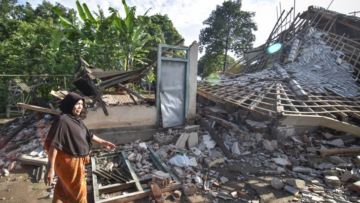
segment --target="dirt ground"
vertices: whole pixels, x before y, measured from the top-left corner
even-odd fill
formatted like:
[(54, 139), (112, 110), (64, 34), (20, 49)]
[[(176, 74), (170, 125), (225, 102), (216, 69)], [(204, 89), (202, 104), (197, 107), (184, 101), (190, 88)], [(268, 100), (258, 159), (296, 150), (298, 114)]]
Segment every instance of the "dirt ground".
[(39, 183), (35, 183), (32, 179), (28, 172), (28, 171), (32, 171), (30, 167), (21, 167), (23, 168), (16, 171), (10, 173), (10, 175), (6, 177), (2, 176), (0, 179), (0, 202), (19, 203), (49, 203), (52, 201), (48, 197), (49, 192), (47, 190), (49, 187), (44, 184), (43, 182)]

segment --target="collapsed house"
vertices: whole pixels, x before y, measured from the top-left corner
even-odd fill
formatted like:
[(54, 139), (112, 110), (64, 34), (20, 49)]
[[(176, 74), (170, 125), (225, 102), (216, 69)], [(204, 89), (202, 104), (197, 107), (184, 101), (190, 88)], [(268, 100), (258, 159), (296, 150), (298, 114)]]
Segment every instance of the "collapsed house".
[[(277, 133), (284, 133), (281, 129), (289, 129), (289, 126), (303, 126), (307, 127), (318, 126), (330, 128), (335, 130), (347, 132), (360, 137), (360, 88), (359, 83), (360, 67), (359, 63), (360, 51), (360, 43), (352, 39), (359, 28), (350, 22), (354, 21), (354, 17), (345, 18), (344, 15), (318, 8), (310, 7), (308, 11), (298, 15), (291, 21), (292, 11), (282, 13), (265, 44), (245, 54), (239, 62), (242, 66), (241, 73), (223, 77), (217, 84), (203, 83), (199, 85), (198, 94), (210, 100), (238, 107), (248, 112), (254, 112), (269, 118), (273, 123)], [(281, 50), (272, 54), (267, 51), (275, 44), (281, 45)]]
[[(218, 83), (196, 83), (196, 45), (189, 50), (190, 60), (185, 57), (172, 60), (164, 52), (163, 47), (159, 47), (156, 100), (147, 98), (126, 87), (124, 83), (139, 79), (147, 69), (142, 69), (132, 72), (108, 72), (98, 71), (85, 62), (81, 63), (75, 84), (81, 92), (89, 97), (87, 103), (91, 104), (86, 124), (98, 135), (119, 145), (115, 152), (93, 151), (89, 175), (88, 188), (92, 200), (96, 202), (127, 202), (149, 197), (157, 202), (274, 202), (355, 202), (359, 200), (360, 182), (360, 145), (358, 140), (360, 119), (358, 48), (355, 40), (335, 28), (349, 17), (319, 8), (312, 8), (290, 20), (291, 12), (282, 13), (265, 44), (247, 53), (239, 61), (242, 67), (242, 73), (225, 75)], [(24, 108), (47, 113), (43, 118), (35, 114), (29, 114), (4, 126), (0, 140), (0, 166), (3, 170), (16, 168), (17, 163), (36, 165), (33, 174), (37, 180), (41, 180), (46, 157), (41, 145), (51, 122), (51, 114), (57, 114), (56, 110), (23, 105)], [(115, 86), (129, 93), (115, 96), (107, 94), (106, 88)], [(266, 49), (273, 44), (281, 44), (282, 49), (270, 55)], [(65, 95), (58, 91), (55, 96), (60, 98)], [(337, 16), (335, 21), (327, 16)], [(190, 125), (194, 119), (198, 125)], [(196, 103), (195, 93), (199, 98)]]

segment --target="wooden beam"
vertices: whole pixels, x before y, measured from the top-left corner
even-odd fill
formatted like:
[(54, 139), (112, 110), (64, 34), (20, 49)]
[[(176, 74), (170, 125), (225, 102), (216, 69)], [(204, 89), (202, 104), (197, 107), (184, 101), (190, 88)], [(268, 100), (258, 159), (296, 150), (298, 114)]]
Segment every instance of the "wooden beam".
[(332, 119), (328, 117), (311, 115), (289, 115), (285, 114), (284, 116), (286, 116), (279, 122), (283, 125), (302, 126), (310, 126), (325, 127), (336, 130), (349, 133), (355, 136), (360, 137), (360, 127), (344, 122), (334, 119)]
[(22, 163), (25, 164), (38, 166), (47, 165), (48, 161), (48, 159), (46, 158), (33, 157), (25, 154), (21, 154), (17, 159)]
[(30, 110), (40, 112), (47, 113), (55, 115), (60, 115), (61, 113), (62, 112), (51, 109), (43, 107), (32, 105), (21, 103), (17, 103), (17, 107), (20, 107), (21, 108)]
[(350, 148), (341, 148), (323, 149), (316, 152), (323, 157), (331, 156), (336, 155), (360, 155), (360, 147), (354, 147)]

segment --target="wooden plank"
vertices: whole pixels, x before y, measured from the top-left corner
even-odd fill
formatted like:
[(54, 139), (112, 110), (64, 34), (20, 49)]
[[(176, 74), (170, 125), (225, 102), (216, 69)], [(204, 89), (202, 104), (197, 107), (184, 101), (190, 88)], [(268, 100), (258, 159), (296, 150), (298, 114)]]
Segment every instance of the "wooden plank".
[(285, 113), (285, 117), (279, 122), (283, 125), (304, 126), (318, 126), (325, 127), (336, 130), (349, 133), (355, 136), (360, 137), (360, 127), (344, 122), (334, 119), (332, 119), (328, 117), (311, 115), (305, 116), (307, 115), (286, 115)]
[(48, 161), (48, 159), (47, 158), (33, 157), (25, 154), (21, 154), (17, 159), (22, 163), (25, 164), (38, 166), (47, 165)]
[(233, 130), (237, 133), (241, 134), (242, 132), (239, 127), (235, 124), (231, 122), (224, 120), (224, 119), (209, 115), (205, 115), (206, 117), (219, 123), (225, 127), (227, 128), (231, 128)]
[(125, 90), (131, 95), (131, 94), (137, 97), (142, 100), (144, 100), (146, 99), (139, 94), (129, 88), (126, 87), (126, 86), (119, 83), (118, 85), (117, 83), (118, 86)]
[(32, 105), (21, 103), (17, 103), (17, 107), (20, 107), (21, 108), (30, 110), (40, 112), (47, 113), (55, 115), (60, 115), (61, 113), (62, 112), (51, 109), (47, 108), (34, 105)]
[[(348, 110), (350, 111), (346, 113), (352, 117), (356, 118), (356, 119), (360, 120), (360, 115), (354, 112), (354, 109), (351, 108), (359, 108), (359, 106), (352, 106), (344, 104), (342, 103), (349, 101), (347, 98), (344, 98), (344, 101), (340, 103), (341, 102), (334, 101), (334, 103), (338, 104), (340, 106), (342, 104), (343, 104), (343, 108), (347, 110)], [(324, 93), (328, 96), (330, 97), (333, 96), (328, 93)], [(335, 92), (331, 92), (331, 93), (336, 94)]]
[[(294, 106), (292, 102), (290, 101), (285, 89), (282, 85), (282, 84), (279, 83), (280, 92), (283, 93), (280, 95), (285, 97), (283, 98), (281, 97), (282, 100), (286, 102), (286, 103), (290, 105), (290, 109), (297, 113), (299, 113), (298, 109)], [(284, 111), (282, 112), (285, 112), (285, 108)]]
[(360, 155), (360, 147), (352, 147), (348, 148), (336, 148), (326, 149), (322, 149), (318, 151), (316, 152), (323, 157), (331, 156), (336, 155), (349, 155), (353, 156)]
[[(252, 111), (259, 103), (265, 103), (267, 102), (262, 102), (262, 101), (267, 93), (269, 93), (275, 85), (275, 83), (273, 83), (267, 88), (266, 86), (266, 91), (262, 93), (259, 94), (258, 97), (255, 98), (255, 100), (253, 100), (249, 106), (249, 107)], [(267, 103), (268, 105), (273, 106), (273, 104)]]
[(281, 88), (279, 83), (276, 83), (276, 112), (280, 115), (282, 115), (284, 110), (284, 107), (281, 102)]
[[(142, 199), (146, 197), (151, 195), (151, 193), (150, 189), (144, 189), (143, 191), (139, 191), (125, 194), (119, 196), (115, 196), (107, 199), (101, 200), (95, 203), (125, 203), (130, 202), (136, 200)], [(180, 188), (182, 186), (179, 184), (171, 184), (171, 185), (164, 188), (161, 188), (161, 193), (170, 192)]]
[(122, 151), (121, 153), (122, 157), (123, 158), (126, 165), (127, 165), (127, 169), (128, 168), (132, 178), (135, 182), (136, 187), (139, 192), (143, 191), (143, 189), (137, 176), (135, 172), (131, 166), (131, 165), (130, 161), (126, 158), (128, 156), (125, 156), (125, 152)]
[(98, 188), (99, 186), (96, 174), (93, 173), (93, 171), (97, 169), (96, 165), (96, 161), (95, 157), (91, 157), (91, 164), (92, 174), (93, 190), (93, 194), (94, 202), (100, 201), (99, 200), (99, 190)]
[[(327, 114), (327, 116), (331, 117), (335, 119), (336, 119), (338, 118), (334, 115), (330, 113), (334, 113), (349, 112), (357, 113), (360, 113), (360, 111), (346, 110), (327, 110), (323, 109), (323, 111), (307, 112), (301, 111), (303, 112), (297, 112), (295, 113), (301, 114), (315, 114), (313, 113), (322, 114)], [(286, 111), (286, 110), (283, 112), (288, 113), (294, 113), (293, 111)], [(319, 108), (321, 108), (320, 106)]]

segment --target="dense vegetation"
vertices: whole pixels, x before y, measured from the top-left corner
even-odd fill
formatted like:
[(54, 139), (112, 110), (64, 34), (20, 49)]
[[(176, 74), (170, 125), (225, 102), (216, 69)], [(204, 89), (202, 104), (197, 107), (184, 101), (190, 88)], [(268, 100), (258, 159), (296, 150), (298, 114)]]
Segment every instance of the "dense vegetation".
[(199, 72), (202, 77), (205, 77), (217, 71), (223, 70), (224, 72), (230, 61), (234, 61), (231, 57), (229, 58), (228, 53), (231, 52), (238, 57), (242, 55), (244, 51), (252, 48), (252, 42), (256, 39), (252, 32), (257, 29), (255, 24), (252, 20), (254, 13), (243, 11), (241, 9), (241, 1), (233, 2), (235, 1), (224, 1), (222, 5), (217, 7), (203, 23), (206, 27), (200, 31), (199, 42), (201, 51), (205, 48), (205, 55), (199, 60)]
[(0, 74), (20, 74), (25, 76), (17, 77), (1, 77), (0, 84), (0, 112), (4, 112), (8, 99), (8, 85), (9, 81), (17, 78), (19, 82), (24, 82), (31, 87), (36, 87), (33, 95), (40, 98), (46, 97), (51, 89), (64, 89), (64, 77), (35, 77), (40, 74), (55, 75), (64, 75), (69, 86), (80, 56), (94, 66), (107, 70), (129, 70), (143, 67), (156, 58), (156, 48), (159, 43), (174, 44), (178, 43), (182, 38), (166, 15), (140, 16), (135, 16), (135, 7), (129, 7), (124, 0), (122, 1), (125, 12), (125, 17), (120, 17), (119, 11), (113, 8), (109, 8), (110, 13), (107, 17), (100, 8), (97, 12), (91, 12), (85, 3), (76, 2), (77, 9), (68, 9), (58, 3), (54, 5), (46, 1), (34, 8), (28, 3), (21, 5), (15, 0), (0, 0)]

